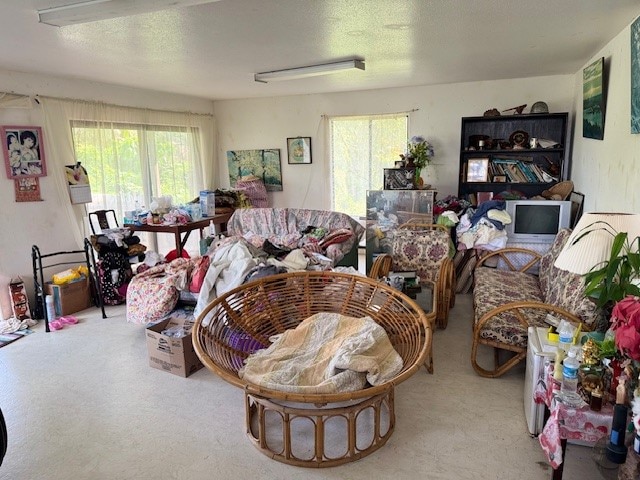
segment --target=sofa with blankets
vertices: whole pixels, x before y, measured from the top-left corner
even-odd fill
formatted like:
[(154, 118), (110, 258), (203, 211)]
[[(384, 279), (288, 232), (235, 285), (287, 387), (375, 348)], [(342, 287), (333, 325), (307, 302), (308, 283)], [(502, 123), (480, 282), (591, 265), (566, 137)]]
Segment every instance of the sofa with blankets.
[(224, 236), (213, 241), (204, 255), (189, 259), (179, 258), (167, 263), (160, 264), (134, 276), (129, 285), (127, 293), (127, 321), (144, 324), (156, 321), (170, 313), (175, 307), (179, 300), (191, 297), (195, 305), (195, 315), (202, 311), (206, 305), (221, 294), (246, 282), (268, 275), (299, 270), (327, 270), (351, 267), (357, 272), (357, 247), (365, 229), (350, 216), (339, 212), (291, 208), (252, 208), (235, 210), (227, 224), (227, 231)]

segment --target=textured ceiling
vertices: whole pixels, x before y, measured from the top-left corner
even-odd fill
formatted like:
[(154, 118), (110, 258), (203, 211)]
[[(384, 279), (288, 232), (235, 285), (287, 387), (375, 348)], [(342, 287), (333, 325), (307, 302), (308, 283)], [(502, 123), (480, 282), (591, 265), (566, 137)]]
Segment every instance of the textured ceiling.
[[(591, 56), (640, 15), (639, 0), (247, 0), (229, 0), (60, 28), (38, 23), (37, 9), (66, 4), (71, 0), (0, 0), (0, 67), (10, 70), (75, 78), (217, 99), (332, 92), (576, 73)], [(365, 70), (266, 84), (253, 82), (253, 73), (328, 62), (354, 57), (365, 59)]]

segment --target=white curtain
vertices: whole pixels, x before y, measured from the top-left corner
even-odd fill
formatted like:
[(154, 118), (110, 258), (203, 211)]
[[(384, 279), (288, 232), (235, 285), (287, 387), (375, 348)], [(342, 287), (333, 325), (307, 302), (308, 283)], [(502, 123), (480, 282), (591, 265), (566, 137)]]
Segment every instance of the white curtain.
[[(81, 205), (72, 205), (69, 200), (68, 187), (64, 166), (74, 164), (76, 160), (72, 135), (71, 123), (88, 122), (105, 131), (117, 128), (114, 124), (121, 125), (180, 127), (199, 134), (192, 137), (197, 139), (192, 146), (193, 160), (197, 174), (192, 176), (191, 185), (195, 197), (201, 189), (214, 189), (215, 167), (214, 155), (215, 151), (215, 122), (211, 115), (164, 111), (126, 107), (87, 101), (39, 97), (44, 113), (45, 123), (44, 134), (49, 168), (55, 179), (61, 205), (66, 206), (69, 222), (78, 245), (82, 245), (85, 236), (84, 225), (85, 208)], [(132, 207), (132, 205), (120, 205), (119, 210)], [(91, 171), (89, 177), (91, 182)]]

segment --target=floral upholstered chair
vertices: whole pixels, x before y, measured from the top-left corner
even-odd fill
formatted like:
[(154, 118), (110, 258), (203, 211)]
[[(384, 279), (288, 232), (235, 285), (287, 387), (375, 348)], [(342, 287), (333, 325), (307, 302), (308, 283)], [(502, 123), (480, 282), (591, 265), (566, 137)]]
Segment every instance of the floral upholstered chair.
[(391, 271), (415, 271), (422, 282), (429, 281), (435, 283), (436, 309), (437, 307), (436, 324), (439, 328), (446, 328), (448, 320), (449, 309), (453, 306), (455, 299), (455, 279), (454, 270), (449, 248), (450, 242), (450, 233), (448, 228), (442, 225), (409, 222), (402, 225), (393, 233)]

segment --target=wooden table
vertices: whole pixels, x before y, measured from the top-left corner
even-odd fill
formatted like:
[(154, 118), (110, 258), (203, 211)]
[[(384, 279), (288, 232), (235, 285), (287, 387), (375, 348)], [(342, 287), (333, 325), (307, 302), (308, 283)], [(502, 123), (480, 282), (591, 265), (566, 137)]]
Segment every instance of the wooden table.
[(177, 258), (182, 257), (182, 252), (192, 230), (200, 230), (200, 238), (204, 238), (202, 229), (207, 228), (212, 221), (216, 227), (216, 232), (219, 233), (226, 231), (226, 224), (231, 216), (231, 213), (224, 213), (215, 215), (211, 217), (205, 217), (200, 220), (179, 225), (150, 224), (136, 225), (130, 224), (126, 226), (133, 231), (159, 233), (170, 233), (174, 234), (175, 238)]

